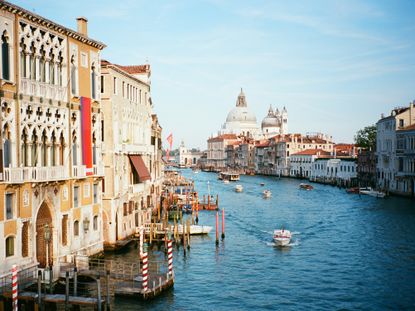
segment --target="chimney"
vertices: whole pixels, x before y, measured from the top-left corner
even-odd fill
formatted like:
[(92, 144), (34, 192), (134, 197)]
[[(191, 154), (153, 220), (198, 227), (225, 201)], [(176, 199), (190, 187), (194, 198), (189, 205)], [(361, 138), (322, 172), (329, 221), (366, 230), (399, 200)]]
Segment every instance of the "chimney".
[(78, 17), (77, 20), (77, 32), (87, 37), (88, 36), (87, 25), (88, 21), (87, 18), (83, 17)]

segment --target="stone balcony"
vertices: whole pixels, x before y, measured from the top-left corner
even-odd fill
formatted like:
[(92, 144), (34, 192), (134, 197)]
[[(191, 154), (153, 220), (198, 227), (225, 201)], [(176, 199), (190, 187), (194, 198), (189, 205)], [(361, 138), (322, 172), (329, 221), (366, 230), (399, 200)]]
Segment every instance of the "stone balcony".
[(59, 86), (47, 83), (32, 80), (28, 79), (22, 78), (20, 82), (20, 89), (22, 94), (25, 95), (32, 96), (41, 97), (45, 99), (49, 99), (66, 102), (67, 100), (67, 87)]
[(104, 169), (103, 165), (93, 165), (93, 172), (94, 176), (98, 176), (96, 177), (102, 176), (100, 177), (104, 176)]
[(86, 178), (86, 166), (84, 165), (76, 165), (72, 167), (72, 177), (75, 178)]
[(18, 183), (16, 184), (27, 182), (45, 182), (63, 180), (70, 178), (68, 172), (64, 166), (54, 166), (52, 167), (25, 167), (13, 168), (9, 167), (4, 169), (4, 181), (10, 183)]

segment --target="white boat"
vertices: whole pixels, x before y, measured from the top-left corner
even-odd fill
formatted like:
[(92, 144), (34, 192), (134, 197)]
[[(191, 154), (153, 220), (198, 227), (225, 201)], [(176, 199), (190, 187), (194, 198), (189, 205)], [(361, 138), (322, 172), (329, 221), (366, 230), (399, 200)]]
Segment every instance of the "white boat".
[(224, 185), (225, 184), (229, 184), (229, 180), (223, 180)]
[(379, 198), (383, 198), (387, 195), (383, 192), (374, 190), (370, 187), (365, 187), (367, 188), (360, 188), (359, 191), (360, 194), (363, 194)]
[(289, 230), (279, 229), (278, 230), (274, 230), (273, 240), (277, 246), (286, 246), (290, 243), (291, 237), (291, 233)]
[[(209, 233), (212, 229), (212, 227), (211, 226), (195, 225), (190, 225), (190, 235), (198, 235), (209, 234)], [(180, 223), (178, 226), (178, 232), (179, 234), (183, 234), (183, 227)], [(187, 228), (186, 226), (186, 230), (187, 232)], [(173, 225), (172, 228), (173, 230)]]
[(238, 173), (220, 172), (218, 176), (218, 179), (221, 180), (236, 181), (240, 180), (240, 175)]
[(235, 190), (237, 192), (242, 192), (243, 190), (243, 186), (241, 185), (236, 185)]
[(272, 194), (270, 190), (264, 190), (263, 193), (263, 197), (266, 198), (270, 198)]

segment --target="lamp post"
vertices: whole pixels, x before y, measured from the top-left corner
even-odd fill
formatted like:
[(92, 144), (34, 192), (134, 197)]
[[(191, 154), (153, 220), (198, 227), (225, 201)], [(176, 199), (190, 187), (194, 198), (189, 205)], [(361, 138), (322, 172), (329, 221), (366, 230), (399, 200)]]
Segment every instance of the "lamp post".
[(50, 228), (48, 224), (45, 224), (44, 229), (44, 236), (46, 247), (46, 268), (48, 271), (49, 267), (49, 244), (51, 237), (51, 233)]

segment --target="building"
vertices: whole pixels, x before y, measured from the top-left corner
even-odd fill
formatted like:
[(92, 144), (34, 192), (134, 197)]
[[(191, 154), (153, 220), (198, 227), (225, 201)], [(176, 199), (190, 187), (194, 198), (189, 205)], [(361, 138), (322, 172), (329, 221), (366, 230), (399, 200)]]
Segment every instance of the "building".
[(2, 44), (1, 55), (1, 125), (3, 172), (0, 184), (0, 274), (8, 273), (13, 263), (22, 268), (37, 266), (46, 270), (52, 269), (57, 277), (60, 265), (73, 261), (75, 255), (93, 255), (103, 250), (103, 237), (100, 228), (102, 219), (101, 184), (103, 173), (101, 163), (101, 108), (99, 88), (100, 66), (100, 52), (106, 45), (90, 38), (87, 31), (87, 18), (79, 17), (77, 31), (72, 30), (3, 0), (0, 4), (0, 28)]
[(415, 123), (415, 100), (406, 107), (396, 108), (392, 110), (390, 115), (386, 117), (382, 115), (381, 119), (377, 122), (376, 148), (377, 164), (377, 187), (381, 189), (393, 193), (402, 194), (408, 192), (408, 184), (406, 178), (398, 178), (398, 170), (403, 167), (403, 160), (402, 153), (405, 146), (401, 145), (404, 140), (401, 137), (399, 148), (399, 158), (397, 152), (397, 131), (402, 130), (409, 127)]
[(207, 169), (210, 170), (219, 171), (227, 168), (227, 158), (226, 149), (228, 145), (239, 141), (240, 139), (234, 134), (224, 134), (214, 137), (208, 139)]
[(357, 158), (319, 158), (315, 160), (311, 171), (310, 180), (325, 183), (336, 185), (347, 186), (355, 186), (357, 183)]
[(397, 148), (396, 152), (398, 163), (398, 170), (396, 176), (398, 181), (402, 186), (400, 194), (409, 196), (414, 197), (415, 195), (415, 124), (397, 130)]
[(357, 174), (360, 187), (371, 187), (376, 188), (376, 158), (375, 151), (366, 149), (360, 149), (357, 158)]
[(283, 135), (288, 133), (288, 114), (285, 106), (280, 114), (278, 108), (274, 111), (271, 105), (267, 115), (263, 120), (261, 124), (261, 128), (263, 136), (263, 138), (267, 139), (277, 135)]
[[(132, 66), (125, 66), (114, 64), (104, 60), (100, 63), (102, 67), (101, 86), (101, 92), (103, 111), (103, 142), (105, 146), (103, 157), (105, 169), (105, 180), (103, 198), (103, 228), (105, 243), (108, 248), (116, 247), (117, 241), (126, 239), (133, 235), (139, 227), (150, 220), (152, 209), (158, 204), (158, 196), (161, 192), (161, 128), (153, 111), (150, 93), (150, 65)], [(153, 182), (158, 181), (155, 189)]]
[(311, 178), (313, 165), (316, 159), (331, 157), (331, 153), (320, 149), (308, 149), (306, 150), (290, 155), (290, 177), (303, 178)]
[(198, 150), (194, 149), (190, 150), (186, 148), (183, 141), (182, 141), (177, 155), (176, 158), (176, 163), (181, 167), (190, 167), (198, 165), (198, 163), (203, 153)]

